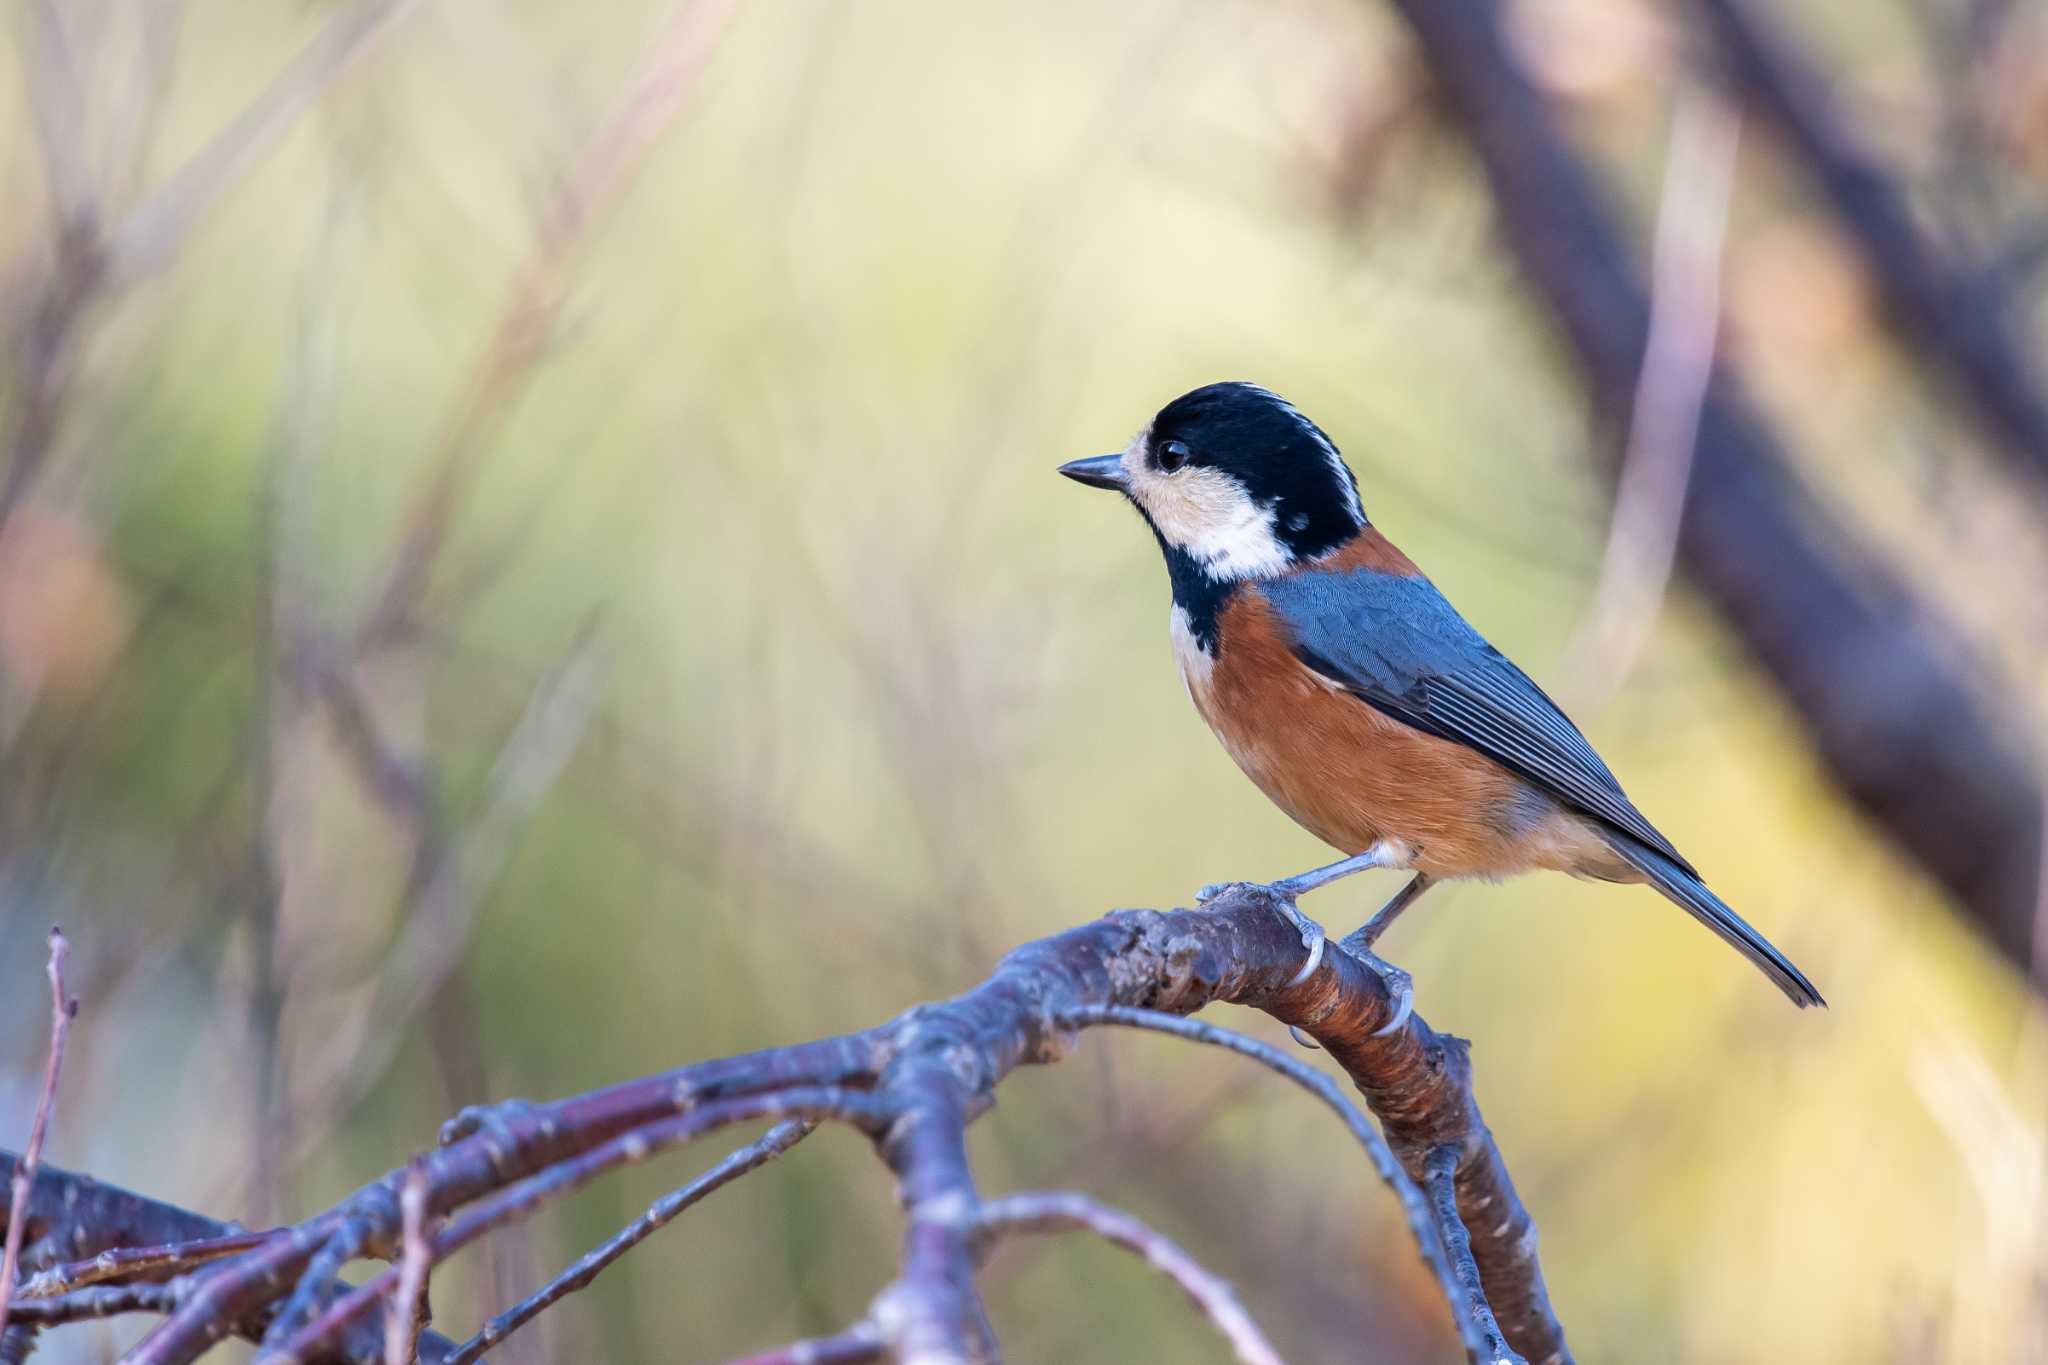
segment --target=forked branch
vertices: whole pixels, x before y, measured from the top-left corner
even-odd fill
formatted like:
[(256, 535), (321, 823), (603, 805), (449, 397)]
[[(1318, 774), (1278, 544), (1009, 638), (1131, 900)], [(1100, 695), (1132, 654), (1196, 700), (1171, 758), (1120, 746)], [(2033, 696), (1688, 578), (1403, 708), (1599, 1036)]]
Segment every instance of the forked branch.
[[(35, 1282), (62, 1296), (25, 1303), (15, 1321), (44, 1323), (112, 1311), (160, 1312), (165, 1320), (124, 1359), (134, 1365), (183, 1365), (232, 1332), (264, 1340), (263, 1365), (341, 1358), (370, 1363), (408, 1354), (426, 1284), (442, 1262), (489, 1231), (521, 1219), (600, 1176), (731, 1126), (767, 1121), (775, 1125), (456, 1348), (429, 1333), (420, 1340), (420, 1360), (473, 1361), (697, 1200), (785, 1151), (818, 1124), (841, 1123), (867, 1135), (898, 1180), (908, 1226), (900, 1271), (847, 1331), (750, 1358), (757, 1362), (892, 1359), (929, 1364), (994, 1360), (1000, 1354), (976, 1288), (976, 1271), (998, 1238), (1020, 1231), (1087, 1230), (1140, 1254), (1174, 1281), (1244, 1362), (1273, 1362), (1279, 1357), (1233, 1291), (1185, 1251), (1130, 1217), (1071, 1191), (982, 1198), (967, 1159), (966, 1130), (1017, 1066), (1059, 1061), (1088, 1027), (1113, 1026), (1155, 1030), (1239, 1052), (1309, 1089), (1346, 1124), (1397, 1198), (1473, 1362), (1569, 1361), (1536, 1256), (1534, 1228), (1476, 1107), (1465, 1043), (1435, 1033), (1418, 1016), (1381, 1038), (1394, 1007), (1379, 976), (1342, 952), (1329, 952), (1308, 979), (1293, 984), (1303, 949), (1268, 891), (1242, 886), (1196, 911), (1125, 911), (1014, 950), (978, 988), (862, 1032), (689, 1066), (553, 1103), (512, 1102), (462, 1113), (444, 1129), (442, 1144), (299, 1225), (236, 1241), (223, 1226), (196, 1219), (184, 1253), (153, 1219), (108, 1244), (146, 1248), (87, 1268), (55, 1265)], [(1275, 1047), (1184, 1016), (1215, 1002), (1253, 1006), (1312, 1035), (1347, 1072), (1381, 1122), (1377, 1130), (1327, 1074)], [(337, 1272), (357, 1258), (391, 1263), (357, 1289), (339, 1284)], [(46, 1225), (37, 1249), (64, 1244), (64, 1234)]]

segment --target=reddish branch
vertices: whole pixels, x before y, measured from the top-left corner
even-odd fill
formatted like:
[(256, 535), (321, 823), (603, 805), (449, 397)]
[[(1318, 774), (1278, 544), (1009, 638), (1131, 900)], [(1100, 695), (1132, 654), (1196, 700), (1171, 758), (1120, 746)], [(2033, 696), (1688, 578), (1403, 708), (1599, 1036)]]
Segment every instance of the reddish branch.
[[(428, 1335), (421, 1358), (471, 1360), (688, 1205), (794, 1143), (812, 1124), (841, 1122), (866, 1134), (898, 1177), (907, 1224), (901, 1270), (847, 1332), (755, 1357), (757, 1361), (896, 1359), (935, 1362), (994, 1360), (999, 1354), (975, 1285), (975, 1272), (997, 1236), (1021, 1228), (1082, 1227), (1140, 1252), (1174, 1279), (1243, 1360), (1268, 1361), (1272, 1350), (1228, 1288), (1155, 1232), (1086, 1198), (1058, 1192), (982, 1200), (966, 1156), (966, 1130), (1016, 1066), (1060, 1060), (1088, 1026), (1152, 1028), (1239, 1051), (1311, 1088), (1349, 1126), (1400, 1199), (1473, 1361), (1569, 1361), (1537, 1260), (1534, 1230), (1474, 1102), (1466, 1046), (1413, 1017), (1391, 1036), (1374, 1036), (1393, 1011), (1380, 977), (1336, 951), (1304, 983), (1289, 985), (1302, 956), (1298, 937), (1262, 889), (1240, 888), (1194, 912), (1123, 911), (1014, 951), (981, 986), (951, 1000), (918, 1006), (877, 1029), (683, 1068), (551, 1104), (516, 1102), (463, 1113), (444, 1130), (442, 1146), (366, 1186), (327, 1212), (233, 1250), (217, 1241), (226, 1230), (199, 1219), (190, 1240), (208, 1247), (152, 1293), (101, 1283), (72, 1290), (75, 1317), (112, 1302), (123, 1311), (161, 1311), (165, 1320), (125, 1359), (135, 1365), (194, 1361), (224, 1335), (271, 1324), (261, 1361), (378, 1360), (380, 1307), (410, 1302), (441, 1262), (488, 1231), (523, 1218), (601, 1175), (733, 1125), (775, 1120), (770, 1133), (666, 1200), (550, 1286), (453, 1351)], [(1385, 1141), (1328, 1077), (1295, 1056), (1182, 1015), (1214, 1003), (1248, 1004), (1313, 1035), (1359, 1087), (1385, 1129)], [(363, 1257), (395, 1262), (356, 1290), (334, 1283), (342, 1264)], [(153, 1226), (129, 1229), (133, 1245), (176, 1241)], [(403, 1205), (409, 1184), (418, 1200), (409, 1239)], [(160, 1246), (149, 1264), (169, 1266)]]

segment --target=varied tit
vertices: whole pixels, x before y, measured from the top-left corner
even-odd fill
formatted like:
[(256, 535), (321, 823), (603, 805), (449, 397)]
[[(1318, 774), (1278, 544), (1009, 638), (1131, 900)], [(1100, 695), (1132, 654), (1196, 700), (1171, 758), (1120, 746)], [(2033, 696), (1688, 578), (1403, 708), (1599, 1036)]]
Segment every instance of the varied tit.
[[(1342, 944), (1390, 979), (1400, 1006), (1389, 1030), (1404, 1020), (1411, 997), (1407, 979), (1369, 951), (1388, 923), (1433, 883), (1450, 878), (1501, 878), (1542, 868), (1610, 882), (1649, 883), (1742, 953), (1800, 1007), (1826, 1003), (1804, 974), (1705, 886), (1697, 872), (1633, 804), (1577, 728), (1532, 680), (1485, 640), (1363, 513), (1355, 478), (1326, 433), (1282, 398), (1252, 384), (1220, 382), (1171, 401), (1120, 453), (1069, 462), (1059, 472), (1086, 485), (1122, 492), (1146, 519), (1165, 555), (1172, 591), (1171, 636), (1180, 671), (1197, 709), (1246, 775), (1294, 820), (1350, 858), (1271, 885), (1289, 908), (1299, 893), (1366, 868), (1410, 869), (1416, 876), (1366, 925)], [(1299, 981), (1321, 960), (1323, 931), (1294, 911), (1310, 955)]]

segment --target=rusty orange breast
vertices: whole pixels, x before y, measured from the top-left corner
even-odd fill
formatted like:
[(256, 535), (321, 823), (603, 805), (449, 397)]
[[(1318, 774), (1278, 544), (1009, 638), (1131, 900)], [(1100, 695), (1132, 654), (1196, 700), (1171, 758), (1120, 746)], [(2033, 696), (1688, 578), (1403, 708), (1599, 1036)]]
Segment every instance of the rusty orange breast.
[[(1548, 863), (1529, 843), (1530, 834), (1564, 813), (1510, 772), (1475, 751), (1405, 725), (1308, 669), (1295, 656), (1284, 625), (1254, 584), (1235, 591), (1218, 620), (1218, 649), (1210, 656), (1177, 630), (1176, 647), (1194, 704), (1236, 762), (1265, 794), (1302, 826), (1345, 853), (1358, 853), (1382, 841), (1397, 840), (1409, 850), (1411, 865), (1434, 876), (1501, 876)], [(1347, 547), (1345, 554), (1400, 555), (1379, 537), (1378, 544)]]

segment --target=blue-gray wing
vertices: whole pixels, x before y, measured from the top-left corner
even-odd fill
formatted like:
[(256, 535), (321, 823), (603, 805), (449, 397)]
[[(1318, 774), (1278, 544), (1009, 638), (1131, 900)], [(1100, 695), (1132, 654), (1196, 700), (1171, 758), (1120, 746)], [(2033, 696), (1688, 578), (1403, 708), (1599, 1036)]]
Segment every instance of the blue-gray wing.
[(1291, 635), (1294, 652), (1305, 665), (1397, 720), (1473, 749), (1513, 771), (1553, 797), (1657, 849), (1691, 872), (1690, 865), (1629, 801), (1615, 777), (1568, 718), (1539, 686), (1473, 629), (1427, 579), (1360, 570), (1309, 570), (1265, 583), (1260, 588)]

